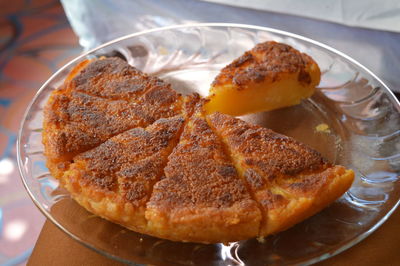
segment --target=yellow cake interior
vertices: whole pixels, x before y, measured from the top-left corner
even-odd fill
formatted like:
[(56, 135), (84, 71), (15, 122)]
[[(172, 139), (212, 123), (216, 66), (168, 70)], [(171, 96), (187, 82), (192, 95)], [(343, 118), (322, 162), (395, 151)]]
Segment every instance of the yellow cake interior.
[(268, 111), (280, 108), (299, 104), (301, 100), (310, 97), (315, 91), (316, 86), (320, 83), (320, 71), (318, 66), (312, 58), (286, 45), (274, 42), (268, 42), (260, 44), (237, 59), (221, 70), (220, 74), (216, 77), (210, 89), (209, 100), (205, 107), (207, 113), (210, 114), (218, 111), (222, 113), (237, 116), (264, 111)]

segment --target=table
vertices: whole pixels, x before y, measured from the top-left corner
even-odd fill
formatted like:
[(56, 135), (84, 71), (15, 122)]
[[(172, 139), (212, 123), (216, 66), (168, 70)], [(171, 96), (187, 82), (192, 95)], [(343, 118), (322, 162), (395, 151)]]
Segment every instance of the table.
[[(366, 265), (370, 266), (393, 265), (400, 265), (400, 212), (398, 209), (377, 231), (355, 246), (340, 254), (322, 262), (315, 264), (318, 265), (332, 266), (353, 265)], [(29, 260), (28, 265), (34, 266), (39, 265), (66, 265), (70, 266), (91, 265), (123, 265), (123, 264), (107, 258), (80, 244), (68, 236), (54, 225), (48, 219), (45, 223), (32, 254)]]

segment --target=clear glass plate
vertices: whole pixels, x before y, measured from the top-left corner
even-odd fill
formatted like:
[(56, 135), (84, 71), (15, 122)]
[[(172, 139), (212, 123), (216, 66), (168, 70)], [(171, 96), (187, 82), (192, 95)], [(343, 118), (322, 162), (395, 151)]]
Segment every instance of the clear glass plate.
[[(231, 24), (199, 24), (169, 27), (133, 34), (113, 41), (80, 56), (62, 68), (42, 86), (30, 105), (22, 122), (18, 140), (18, 161), (22, 178), (28, 192), (39, 209), (64, 232), (85, 245), (105, 255), (124, 262), (143, 264), (184, 265), (203, 264), (207, 265), (258, 264), (309, 264), (328, 258), (356, 244), (377, 229), (389, 216), (399, 203), (400, 191), (399, 173), (400, 169), (400, 105), (388, 88), (371, 72), (349, 57), (327, 46), (306, 38), (285, 32), (262, 27)], [(205, 96), (211, 82), (221, 68), (256, 44), (268, 40), (284, 42), (312, 56), (318, 63), (322, 71), (322, 80), (317, 93), (297, 106), (243, 117), (243, 119), (271, 128), (276, 131), (293, 137), (315, 148), (332, 162), (354, 169), (356, 176), (355, 182), (347, 193), (323, 211), (286, 231), (263, 240), (251, 239), (234, 243), (209, 245), (168, 241), (132, 232), (89, 213), (74, 202), (66, 191), (61, 188), (46, 168), (41, 139), (44, 106), (51, 92), (61, 84), (71, 68), (84, 59), (103, 56), (118, 56), (126, 59), (129, 63), (145, 72), (156, 75), (172, 83), (174, 88), (183, 93), (196, 91)], [(328, 124), (329, 130), (316, 130), (319, 124)]]

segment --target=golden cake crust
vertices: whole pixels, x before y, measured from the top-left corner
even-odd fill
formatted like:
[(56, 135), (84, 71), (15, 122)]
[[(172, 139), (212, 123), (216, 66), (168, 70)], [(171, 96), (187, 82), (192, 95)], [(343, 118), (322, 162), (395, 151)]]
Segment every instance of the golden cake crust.
[(56, 170), (58, 163), (71, 160), (73, 156), (97, 146), (113, 136), (135, 127), (146, 127), (161, 118), (172, 117), (180, 114), (189, 115), (195, 103), (198, 99), (198, 94), (184, 97), (177, 93), (167, 84), (157, 78), (150, 77), (132, 67), (119, 58), (109, 58), (99, 60), (85, 61), (74, 68), (63, 85), (52, 93), (44, 109), (43, 142), (49, 167)]
[[(161, 80), (143, 73), (117, 58), (105, 58), (83, 61), (74, 68), (62, 86), (51, 94), (44, 111), (43, 140), (49, 170), (71, 194), (76, 201), (91, 212), (135, 231), (170, 240), (208, 243), (227, 242), (268, 235), (281, 231), (310, 216), (336, 199), (348, 189), (355, 173), (340, 166), (333, 166), (321, 157), (319, 153), (292, 139), (229, 116), (217, 113), (207, 116), (203, 112), (206, 101), (197, 95), (182, 96)], [(248, 81), (256, 82), (260, 79), (275, 79), (283, 71), (301, 71), (302, 64), (308, 60), (306, 56), (295, 54), (285, 45), (272, 45), (262, 44), (252, 50), (256, 53), (271, 53), (272, 58), (288, 61), (287, 65), (280, 63), (265, 65), (240, 75), (241, 66), (257, 63), (259, 54), (246, 55), (232, 64), (232, 70), (240, 76), (231, 76), (240, 87)]]
[(298, 79), (300, 83), (311, 84), (311, 78), (309, 74), (306, 70), (306, 66), (315, 62), (307, 55), (300, 52), (288, 45), (281, 43), (279, 43), (272, 41), (257, 44), (253, 49), (244, 53), (244, 54), (222, 69), (219, 75), (214, 80), (212, 86), (219, 86), (232, 82), (236, 89), (241, 90), (251, 83), (257, 83), (265, 81), (267, 79), (273, 81), (280, 78), (283, 74), (290, 73), (299, 73)]
[(149, 221), (149, 226), (151, 230), (161, 237), (173, 240), (204, 242), (224, 242), (235, 241), (257, 235), (261, 217), (257, 204), (251, 198), (242, 180), (238, 177), (236, 169), (231, 163), (229, 158), (225, 153), (222, 144), (202, 116), (194, 116), (186, 126), (178, 145), (169, 157), (169, 161), (164, 171), (166, 177), (156, 184), (151, 198), (147, 205), (146, 217)]
[(215, 113), (207, 117), (210, 124), (224, 142), (236, 167), (247, 184), (254, 198), (258, 202), (264, 217), (259, 234), (264, 236), (282, 231), (316, 213), (342, 195), (352, 184), (355, 174), (341, 166), (332, 166), (316, 151), (293, 139), (276, 133), (271, 130), (247, 123), (239, 119), (219, 113)]
[(160, 119), (147, 128), (134, 128), (113, 137), (97, 147), (74, 157), (73, 162), (60, 179), (61, 184), (67, 188), (75, 199), (88, 210), (107, 219), (118, 223), (139, 232), (148, 233), (145, 215), (146, 204), (150, 197), (154, 185), (161, 177), (169, 155), (178, 142), (185, 119), (181, 116), (171, 118)]
[(245, 163), (264, 172), (264, 177), (271, 181), (278, 176), (282, 174), (293, 175), (306, 171), (310, 171), (322, 169), (328, 167), (328, 163), (318, 152), (299, 142), (291, 138), (277, 133), (271, 130), (256, 125), (252, 125), (241, 120), (219, 113), (214, 113), (208, 117), (211, 125), (220, 133), (223, 129), (223, 136), (229, 136), (229, 148), (242, 155), (245, 159)]

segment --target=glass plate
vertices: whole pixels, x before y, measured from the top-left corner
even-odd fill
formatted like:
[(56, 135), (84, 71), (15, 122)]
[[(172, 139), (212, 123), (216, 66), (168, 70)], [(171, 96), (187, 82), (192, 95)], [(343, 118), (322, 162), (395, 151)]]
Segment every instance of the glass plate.
[[(390, 215), (399, 203), (400, 191), (399, 173), (400, 169), (400, 105), (388, 88), (371, 72), (349, 57), (327, 46), (303, 37), (273, 29), (254, 26), (230, 24), (197, 24), (162, 28), (134, 34), (112, 41), (80, 56), (62, 68), (42, 86), (30, 105), (22, 122), (18, 140), (18, 162), (22, 178), (28, 192), (37, 206), (49, 219), (70, 236), (87, 246), (105, 255), (124, 262), (144, 264), (183, 265), (203, 264), (208, 265), (257, 264), (309, 264), (328, 258), (356, 244), (377, 229)], [(50, 174), (45, 165), (41, 135), (43, 116), (43, 107), (52, 91), (61, 85), (71, 68), (84, 59), (103, 56), (118, 56), (124, 58), (132, 65), (144, 71), (158, 76), (173, 84), (174, 88), (183, 93), (194, 91), (206, 96), (211, 82), (221, 68), (256, 44), (268, 40), (273, 40), (286, 43), (312, 56), (318, 63), (322, 71), (322, 79), (318, 91), (309, 99), (294, 107), (242, 117), (246, 120), (271, 128), (276, 131), (293, 137), (315, 148), (332, 162), (354, 169), (357, 177), (350, 190), (323, 211), (286, 231), (263, 239), (251, 239), (234, 243), (209, 245), (168, 241), (132, 232), (89, 213), (73, 201), (67, 192), (58, 186), (58, 182)], [(325, 130), (318, 130), (320, 124), (326, 124), (329, 128)]]

